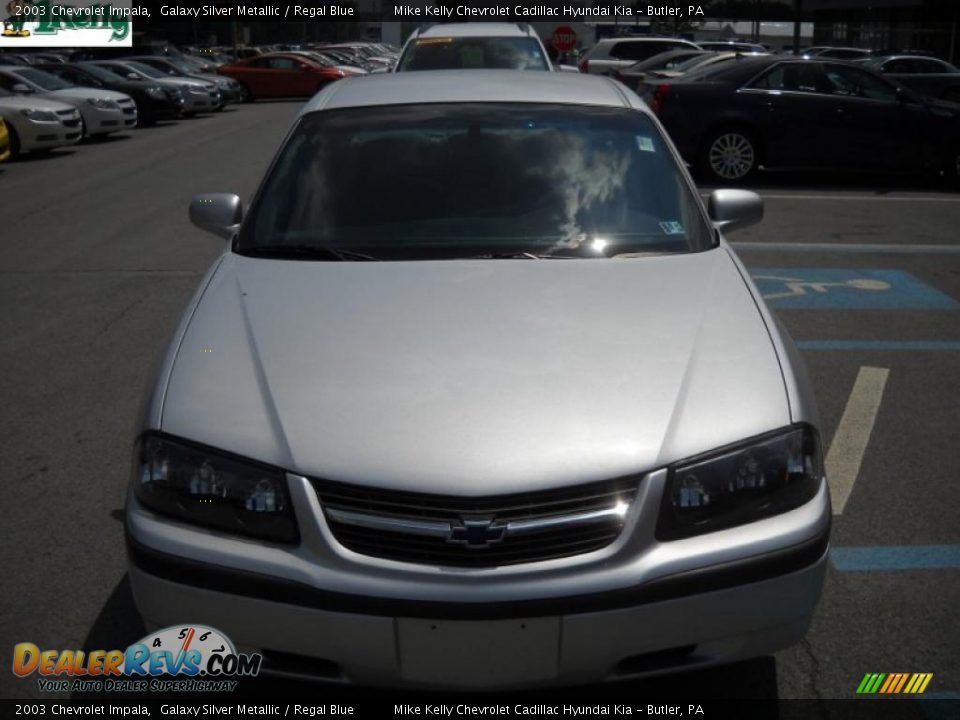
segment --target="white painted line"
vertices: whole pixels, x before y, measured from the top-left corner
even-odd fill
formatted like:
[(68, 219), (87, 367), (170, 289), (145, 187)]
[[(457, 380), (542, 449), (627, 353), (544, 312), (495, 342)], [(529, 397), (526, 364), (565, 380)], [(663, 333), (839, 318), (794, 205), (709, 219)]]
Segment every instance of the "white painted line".
[(862, 366), (859, 372), (825, 460), (825, 467), (830, 488), (834, 514), (841, 515), (853, 489), (878, 412), (889, 373), (889, 369)]
[(817, 252), (838, 253), (897, 254), (905, 253), (912, 254), (960, 254), (960, 245), (928, 244), (874, 243), (845, 243), (761, 242), (731, 241), (730, 245), (739, 251)]
[(823, 195), (766, 194), (761, 192), (761, 198), (772, 200), (808, 200), (831, 201), (890, 201), (913, 202), (929, 202), (960, 203), (960, 197), (922, 196), (894, 196), (884, 195), (852, 196)]
[[(919, 202), (960, 203), (960, 196), (902, 196), (880, 195), (855, 196), (833, 195), (777, 194), (758, 193), (764, 200), (791, 200), (814, 201), (886, 201)], [(703, 198), (708, 198), (710, 193), (701, 193)]]

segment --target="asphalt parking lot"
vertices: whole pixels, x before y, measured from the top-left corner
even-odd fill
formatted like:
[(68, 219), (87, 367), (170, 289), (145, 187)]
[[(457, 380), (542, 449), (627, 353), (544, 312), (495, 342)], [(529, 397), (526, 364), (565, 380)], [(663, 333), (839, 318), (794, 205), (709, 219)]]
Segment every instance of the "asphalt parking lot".
[[(0, 650), (28, 640), (42, 647), (102, 649), (124, 646), (143, 635), (125, 579), (122, 511), (141, 394), (184, 306), (221, 243), (189, 225), (186, 208), (193, 193), (223, 190), (249, 197), (296, 112), (299, 102), (255, 104), (0, 165), (3, 216), (0, 234), (0, 420), (3, 493), (0, 521), (6, 536), (5, 580), (0, 598)], [(710, 670), (627, 684), (618, 690), (642, 696), (696, 692), (720, 697), (850, 698), (866, 672), (931, 672), (927, 697), (960, 697), (960, 625), (956, 620), (960, 586), (960, 442), (960, 195), (927, 181), (784, 175), (763, 178), (752, 186), (766, 198), (766, 221), (732, 236), (749, 269), (804, 353), (819, 400), (835, 508), (832, 561), (820, 609), (805, 642), (776, 656)], [(0, 672), (0, 697), (40, 697), (37, 682)], [(264, 682), (243, 692), (311, 691), (311, 687)]]

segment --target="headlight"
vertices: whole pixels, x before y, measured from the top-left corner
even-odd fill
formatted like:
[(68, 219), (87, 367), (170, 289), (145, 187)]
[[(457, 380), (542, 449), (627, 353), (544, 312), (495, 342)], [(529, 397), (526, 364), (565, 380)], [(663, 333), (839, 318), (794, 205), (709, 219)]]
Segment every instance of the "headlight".
[(91, 98), (86, 100), (87, 103), (99, 109), (119, 109), (119, 105), (113, 100), (97, 98)]
[(30, 120), (36, 122), (58, 122), (58, 117), (55, 112), (47, 110), (37, 109), (24, 109), (20, 112)]
[(816, 494), (822, 477), (822, 464), (818, 437), (811, 427), (803, 425), (754, 438), (746, 442), (676, 464), (669, 469), (656, 531), (657, 540), (673, 540), (732, 527), (785, 512), (804, 504)]
[(197, 95), (205, 96), (209, 93), (205, 87), (195, 86), (190, 85), (186, 87), (187, 92)]
[(141, 439), (134, 482), (137, 499), (146, 507), (158, 513), (184, 521), (233, 533), (286, 543), (296, 543), (299, 536), (283, 472), (278, 469), (180, 440), (175, 440), (149, 433)]
[(166, 96), (164, 90), (160, 87), (151, 87), (146, 89), (146, 93), (149, 97), (157, 99), (162, 99)]

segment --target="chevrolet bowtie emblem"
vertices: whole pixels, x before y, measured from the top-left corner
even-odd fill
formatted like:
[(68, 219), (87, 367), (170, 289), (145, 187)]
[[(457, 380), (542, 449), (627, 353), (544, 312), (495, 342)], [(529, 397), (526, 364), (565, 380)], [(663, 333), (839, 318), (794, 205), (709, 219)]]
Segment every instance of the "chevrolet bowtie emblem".
[(506, 524), (497, 524), (492, 517), (462, 517), (460, 521), (453, 523), (447, 539), (448, 543), (464, 545), (469, 548), (476, 549), (486, 548), (493, 544), (500, 542), (504, 537), (506, 532)]

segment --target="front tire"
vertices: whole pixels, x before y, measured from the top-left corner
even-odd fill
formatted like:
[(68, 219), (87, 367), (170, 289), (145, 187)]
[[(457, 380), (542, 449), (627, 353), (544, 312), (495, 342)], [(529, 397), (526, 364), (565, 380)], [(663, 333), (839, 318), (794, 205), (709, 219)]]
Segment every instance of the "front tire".
[(7, 124), (8, 140), (10, 154), (9, 161), (17, 158), (20, 153), (21, 149), (20, 141), (15, 129), (13, 128), (11, 124)]
[(700, 161), (701, 169), (707, 177), (714, 181), (722, 183), (735, 183), (748, 178), (754, 174), (759, 166), (759, 146), (751, 132), (737, 128), (722, 128), (709, 134), (703, 146)]
[(953, 148), (949, 155), (949, 160), (943, 172), (943, 178), (950, 187), (960, 187), (960, 144), (956, 144)]

